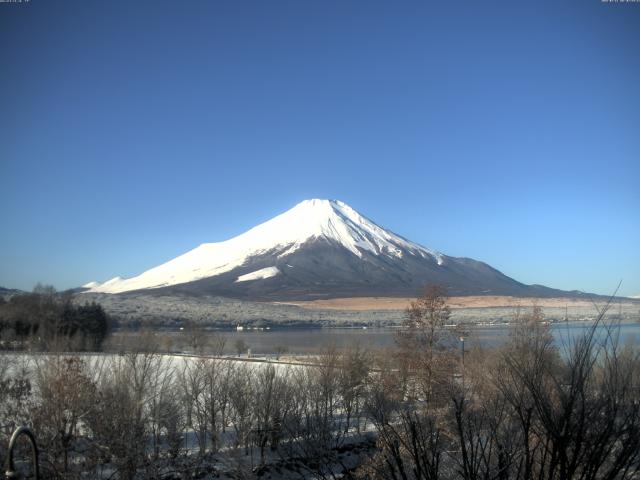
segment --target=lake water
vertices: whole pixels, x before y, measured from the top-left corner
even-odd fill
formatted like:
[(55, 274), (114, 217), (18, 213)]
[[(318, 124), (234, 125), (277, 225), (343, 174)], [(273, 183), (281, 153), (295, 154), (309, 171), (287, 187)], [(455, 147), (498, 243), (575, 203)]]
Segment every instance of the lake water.
[[(252, 354), (273, 354), (283, 347), (288, 353), (305, 354), (318, 352), (329, 346), (344, 348), (356, 346), (371, 348), (382, 348), (394, 346), (394, 336), (398, 328), (333, 328), (311, 329), (275, 329), (268, 330), (246, 330), (242, 331), (230, 330), (198, 332), (197, 340), (200, 345), (204, 345), (203, 353), (212, 349), (208, 346), (221, 338), (225, 340), (225, 353), (236, 353), (236, 343), (240, 341), (250, 348)], [(506, 326), (487, 326), (471, 328), (465, 340), (465, 347), (481, 346), (489, 348), (499, 346), (508, 340), (510, 328)], [(176, 352), (192, 350), (190, 336), (187, 332), (181, 331), (153, 333), (154, 338), (163, 349)], [(590, 324), (576, 323), (552, 325), (552, 331), (557, 345), (566, 344), (584, 334)], [(615, 328), (615, 332), (622, 344), (640, 344), (640, 323), (624, 323)], [(131, 332), (115, 332), (110, 342), (110, 349), (129, 348), (137, 345), (140, 338), (139, 334)], [(603, 338), (607, 331), (603, 328), (598, 328), (598, 335)]]

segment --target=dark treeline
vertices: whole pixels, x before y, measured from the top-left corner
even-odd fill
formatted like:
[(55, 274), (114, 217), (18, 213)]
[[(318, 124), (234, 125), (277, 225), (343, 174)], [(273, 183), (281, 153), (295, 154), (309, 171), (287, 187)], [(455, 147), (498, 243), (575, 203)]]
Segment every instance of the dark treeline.
[(99, 350), (109, 330), (109, 319), (101, 306), (95, 303), (79, 304), (73, 303), (71, 294), (59, 293), (52, 287), (37, 285), (33, 292), (14, 295), (8, 301), (4, 300), (0, 301), (0, 339), (4, 348), (30, 348), (42, 350)]
[[(635, 479), (640, 473), (640, 359), (637, 346), (618, 345), (615, 326), (602, 324), (602, 316), (582, 338), (557, 348), (539, 308), (518, 316), (508, 344), (498, 349), (465, 351), (452, 347), (451, 332), (440, 328), (450, 316), (442, 291), (435, 288), (411, 305), (395, 349), (382, 352), (354, 348), (342, 351), (330, 348), (301, 366), (244, 363), (232, 359), (172, 357), (158, 353), (153, 334), (140, 335), (140, 351), (106, 356), (38, 355), (0, 356), (0, 424), (7, 436), (15, 425), (26, 423), (33, 427), (42, 451), (42, 467), (48, 478), (188, 479), (193, 478), (355, 478), (363, 480), (468, 480)], [(212, 355), (225, 350), (221, 338)]]

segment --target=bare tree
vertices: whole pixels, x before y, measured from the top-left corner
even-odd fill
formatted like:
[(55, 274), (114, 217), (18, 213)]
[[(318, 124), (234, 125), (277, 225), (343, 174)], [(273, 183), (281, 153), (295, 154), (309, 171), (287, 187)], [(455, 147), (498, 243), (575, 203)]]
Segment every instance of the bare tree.
[(264, 463), (266, 446), (271, 442), (271, 449), (275, 451), (283, 434), (283, 424), (287, 417), (290, 410), (290, 394), (286, 373), (278, 373), (273, 365), (268, 365), (255, 372), (254, 402), (255, 408), (253, 429), (254, 439), (260, 451), (260, 462)]
[(207, 339), (207, 343), (205, 348), (214, 356), (222, 356), (225, 350), (227, 341), (225, 337), (219, 334), (210, 334)]
[(300, 467), (308, 474), (322, 478), (334, 478), (342, 474), (345, 468), (340, 459), (338, 450), (343, 446), (346, 436), (345, 428), (346, 422), (342, 412), (342, 404), (340, 394), (340, 380), (341, 360), (339, 352), (333, 347), (329, 347), (319, 356), (317, 365), (291, 371), (291, 400), (290, 407), (283, 423), (289, 440), (282, 443), (281, 453), (286, 457), (292, 457), (301, 459)]
[(377, 452), (372, 459), (358, 470), (358, 476), (373, 479), (431, 479), (440, 478), (442, 460), (446, 445), (445, 438), (438, 413), (422, 400), (406, 396), (402, 386), (407, 381), (398, 375), (399, 370), (397, 364), (393, 363), (388, 355), (378, 355), (375, 368), (368, 384), (365, 409), (377, 432)]
[(287, 347), (282, 345), (279, 345), (274, 348), (275, 355), (276, 353), (276, 358), (279, 360), (281, 356), (285, 355), (288, 351), (288, 349)]
[(153, 437), (158, 431), (158, 422), (162, 422), (159, 412), (162, 401), (158, 393), (163, 383), (162, 379), (165, 365), (161, 355), (153, 352), (150, 345), (141, 353), (128, 353), (117, 357), (113, 357), (98, 384), (95, 407), (87, 418), (87, 425), (93, 434), (96, 453), (104, 464), (110, 462), (116, 469), (120, 478), (133, 479), (138, 471), (146, 462), (146, 443), (139, 440)]
[(406, 386), (409, 388), (408, 394), (414, 396), (418, 395), (427, 400), (431, 400), (434, 394), (434, 388), (440, 374), (449, 367), (440, 364), (441, 358), (438, 354), (444, 349), (446, 342), (451, 336), (443, 328), (450, 317), (450, 310), (448, 306), (445, 288), (439, 285), (428, 285), (422, 296), (411, 302), (407, 310), (403, 324), (403, 329), (398, 332), (396, 336), (401, 368), (409, 370), (403, 374), (411, 376), (414, 381)]
[(229, 407), (230, 399), (230, 383), (233, 372), (233, 365), (230, 361), (215, 359), (208, 359), (205, 364), (204, 381), (205, 379), (205, 388), (204, 392), (207, 417), (209, 422), (209, 431), (211, 442), (212, 450), (217, 451), (220, 446), (219, 437), (221, 433), (226, 431), (226, 426), (227, 420), (226, 415)]
[(238, 356), (243, 355), (241, 354), (246, 353), (249, 347), (247, 343), (242, 339), (237, 339), (234, 343), (234, 347), (236, 352)]
[(344, 352), (341, 357), (341, 366), (339, 376), (339, 392), (345, 417), (345, 433), (348, 433), (355, 419), (356, 432), (360, 434), (362, 411), (364, 406), (366, 386), (368, 382), (370, 374), (370, 367), (372, 360), (371, 353), (357, 346), (355, 346)]
[(165, 432), (172, 435), (171, 441), (175, 444), (177, 440), (175, 437), (177, 428), (180, 423), (180, 413), (176, 404), (177, 393), (174, 384), (174, 368), (170, 357), (158, 356), (153, 362), (150, 368), (146, 389), (148, 422), (152, 440), (154, 458), (158, 459), (160, 455), (160, 449), (164, 442)]
[[(629, 478), (637, 472), (640, 458), (640, 385), (639, 380), (640, 358), (637, 350), (621, 350), (611, 325), (603, 325), (604, 311), (582, 337), (575, 341), (565, 357), (554, 363), (549, 363), (546, 344), (534, 343), (527, 355), (516, 355), (513, 350), (507, 352), (505, 360), (518, 386), (523, 389), (529, 399), (534, 418), (532, 435), (536, 440), (535, 458), (531, 474), (539, 478)], [(522, 396), (510, 395), (513, 402)], [(599, 336), (605, 330), (604, 338)]]
[(200, 456), (205, 454), (208, 442), (209, 430), (209, 412), (210, 407), (207, 401), (207, 359), (195, 359), (185, 362), (180, 377), (180, 381), (183, 394), (183, 400), (185, 405), (186, 421), (186, 426), (192, 429), (198, 442)]
[(254, 396), (253, 391), (253, 369), (245, 365), (237, 367), (231, 381), (229, 399), (231, 408), (230, 415), (231, 422), (236, 435), (235, 442), (236, 447), (243, 446), (245, 451), (245, 455), (249, 455), (250, 439), (250, 435), (253, 428), (254, 413), (253, 410), (255, 406), (253, 403)]
[(66, 476), (70, 474), (69, 456), (78, 438), (82, 420), (92, 412), (96, 388), (87, 370), (86, 363), (77, 356), (72, 357), (54, 355), (45, 357), (36, 363), (35, 374), (39, 400), (32, 413), (35, 427), (38, 432), (38, 438), (47, 455), (51, 468), (59, 475)]

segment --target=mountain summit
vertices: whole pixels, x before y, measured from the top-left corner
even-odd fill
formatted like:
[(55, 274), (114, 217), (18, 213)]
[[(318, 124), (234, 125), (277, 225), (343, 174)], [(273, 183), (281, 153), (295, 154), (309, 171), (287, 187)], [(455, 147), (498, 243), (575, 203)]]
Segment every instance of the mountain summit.
[(117, 277), (102, 284), (92, 282), (84, 287), (90, 292), (117, 293), (150, 289), (170, 289), (184, 293), (205, 294), (262, 299), (300, 299), (363, 296), (415, 296), (426, 283), (446, 284), (452, 294), (480, 294), (538, 296), (553, 296), (559, 292), (545, 287), (524, 285), (502, 274), (485, 263), (466, 258), (450, 257), (407, 240), (381, 227), (341, 201), (312, 199), (303, 201), (284, 213), (225, 242), (206, 243), (176, 258), (129, 279)]

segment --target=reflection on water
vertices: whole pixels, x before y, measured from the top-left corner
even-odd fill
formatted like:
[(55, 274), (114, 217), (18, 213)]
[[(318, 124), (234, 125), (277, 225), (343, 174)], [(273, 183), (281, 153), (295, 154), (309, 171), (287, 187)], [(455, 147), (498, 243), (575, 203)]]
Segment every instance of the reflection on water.
[[(230, 331), (202, 331), (197, 333), (197, 343), (204, 346), (202, 351), (206, 353), (213, 351), (213, 345), (217, 344), (220, 338), (224, 339), (226, 353), (236, 353), (236, 344), (242, 342), (251, 350), (252, 354), (273, 354), (279, 351), (300, 354), (317, 352), (329, 346), (343, 348), (357, 345), (369, 348), (382, 348), (394, 346), (394, 333), (398, 330), (393, 328), (370, 328), (366, 329), (356, 328), (324, 328), (322, 329), (286, 329)], [(465, 342), (467, 347), (479, 346), (491, 348), (502, 344), (509, 338), (509, 326), (491, 326), (489, 327), (476, 327), (469, 330)], [(166, 332), (154, 332), (154, 338), (163, 350), (176, 351), (192, 351), (192, 335), (184, 331)], [(569, 324), (554, 324), (551, 328), (557, 345), (567, 344), (581, 335), (587, 330), (589, 324), (571, 323)], [(637, 345), (640, 341), (640, 323), (627, 323), (619, 326), (615, 331), (622, 344), (631, 343)], [(110, 342), (110, 349), (129, 348), (139, 345), (140, 334), (131, 332), (116, 332)], [(606, 328), (598, 328), (598, 335), (603, 338), (606, 333)]]

